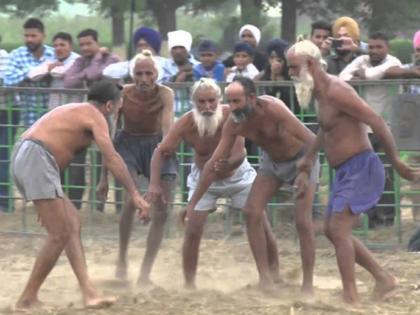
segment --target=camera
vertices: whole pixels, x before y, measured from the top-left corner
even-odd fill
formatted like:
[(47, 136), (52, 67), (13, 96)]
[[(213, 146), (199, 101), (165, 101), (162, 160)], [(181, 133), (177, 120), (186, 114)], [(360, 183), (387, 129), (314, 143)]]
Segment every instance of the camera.
[(343, 43), (343, 40), (339, 39), (332, 39), (331, 43), (331, 47), (334, 48), (338, 48), (342, 47)]

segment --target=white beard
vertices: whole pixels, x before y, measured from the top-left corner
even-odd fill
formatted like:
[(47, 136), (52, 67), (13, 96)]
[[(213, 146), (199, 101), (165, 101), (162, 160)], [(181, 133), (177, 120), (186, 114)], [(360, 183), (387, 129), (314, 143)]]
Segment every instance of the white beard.
[(312, 76), (308, 71), (307, 67), (303, 67), (300, 72), (298, 77), (294, 77), (292, 78), (294, 83), (296, 94), (300, 107), (306, 110), (308, 108), (312, 98), (312, 95), (314, 87), (314, 80)]
[(205, 116), (200, 113), (195, 107), (193, 110), (193, 115), (194, 121), (197, 127), (198, 133), (200, 137), (209, 136), (211, 137), (215, 135), (223, 119), (223, 112), (221, 106), (217, 106), (217, 108), (213, 115), (209, 116)]

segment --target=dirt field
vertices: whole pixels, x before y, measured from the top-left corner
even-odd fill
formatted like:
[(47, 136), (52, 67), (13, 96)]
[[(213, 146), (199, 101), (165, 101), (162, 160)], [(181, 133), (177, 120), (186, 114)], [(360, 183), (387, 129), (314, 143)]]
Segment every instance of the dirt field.
[[(403, 248), (374, 252), (379, 261), (398, 278), (401, 287), (393, 297), (382, 303), (373, 303), (369, 297), (374, 283), (368, 273), (357, 266), (358, 289), (363, 301), (359, 307), (349, 307), (340, 302), (341, 284), (332, 247), (321, 234), (317, 238), (318, 247), (315, 274), (316, 298), (311, 302), (304, 301), (299, 297), (300, 259), (294, 232), (290, 225), (279, 225), (276, 229), (278, 234), (282, 275), (288, 284), (279, 288), (275, 297), (268, 297), (251, 288), (257, 281), (257, 272), (245, 237), (241, 233), (229, 238), (224, 237), (222, 224), (215, 219), (209, 224), (202, 246), (197, 280), (198, 290), (188, 291), (183, 289), (180, 252), (182, 241), (180, 228), (172, 221), (169, 233), (171, 237), (165, 239), (152, 273), (155, 288), (143, 289), (136, 286), (138, 271), (144, 250), (146, 227), (136, 224), (129, 252), (130, 263), (129, 282), (115, 281), (114, 274), (117, 251), (117, 216), (113, 214), (96, 214), (90, 217), (84, 214), (85, 230), (84, 242), (90, 274), (102, 291), (119, 297), (118, 303), (110, 308), (102, 310), (83, 310), (81, 302), (81, 297), (76, 280), (64, 254), (40, 291), (40, 298), (47, 306), (31, 314), (104, 314), (148, 314), (199, 315), (222, 314), (232, 315), (259, 314), (303, 314), (307, 315), (336, 314), (420, 314), (420, 254), (406, 252)], [(26, 282), (38, 251), (43, 242), (42, 236), (0, 232), (0, 314), (14, 314), (13, 305)], [(0, 231), (18, 231), (22, 228), (21, 214), (0, 214)], [(370, 240), (384, 241), (395, 238), (394, 229), (384, 228), (370, 233)], [(33, 213), (27, 217), (27, 229), (31, 232), (40, 232)], [(404, 229), (413, 230), (414, 224), (407, 224)]]

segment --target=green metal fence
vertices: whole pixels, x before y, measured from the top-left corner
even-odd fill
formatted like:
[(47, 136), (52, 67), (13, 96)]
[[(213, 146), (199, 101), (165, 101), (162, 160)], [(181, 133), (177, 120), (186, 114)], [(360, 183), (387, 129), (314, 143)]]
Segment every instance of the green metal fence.
[[(86, 91), (82, 90), (17, 88), (0, 88), (0, 190), (0, 207), (4, 212), (17, 213), (23, 217), (18, 232), (28, 232), (26, 207), (14, 186), (7, 171), (9, 164), (11, 152), (15, 141), (23, 131), (24, 127), (20, 119), (26, 108), (19, 105), (18, 98), (21, 93), (48, 93), (58, 98), (60, 104), (65, 104), (68, 100), (83, 99)], [(70, 168), (62, 175), (63, 189), (69, 196), (81, 194), (80, 198), (72, 200), (84, 211), (97, 214), (97, 210), (103, 211), (104, 207), (96, 200), (95, 185), (99, 177), (100, 162), (100, 155), (93, 145), (84, 158), (71, 164)], [(395, 231), (391, 240), (385, 240), (386, 243), (402, 243), (403, 232), (402, 210), (420, 206), (420, 202), (411, 202), (419, 193), (419, 188), (401, 179), (395, 172), (391, 171), (393, 178), (392, 187), (385, 192), (385, 196), (391, 196), (393, 202), (380, 202), (379, 207), (391, 207), (395, 210), (389, 223)], [(292, 84), (289, 80), (281, 82), (258, 82), (257, 86), (259, 95), (270, 93), (284, 100), (290, 107), (297, 117), (312, 129), (316, 129), (315, 105), (310, 111), (300, 110), (292, 92)], [(413, 85), (420, 85), (420, 80), (385, 80), (381, 81), (357, 81), (351, 82), (362, 97), (370, 87), (385, 87), (388, 97), (394, 99), (403, 94), (407, 87)], [(180, 207), (185, 204), (187, 195), (185, 184), (193, 152), (182, 143), (177, 154), (179, 162), (179, 176), (174, 205)], [(289, 213), (293, 204), (293, 192), (289, 187), (285, 187), (273, 198), (268, 207), (269, 216), (274, 226), (285, 218), (281, 213)], [(324, 209), (328, 200), (328, 195), (334, 172), (330, 169), (321, 153), (322, 168), (320, 180), (314, 205), (318, 209)], [(176, 117), (191, 109), (189, 94), (190, 83), (169, 84), (175, 90), (176, 100)], [(122, 200), (120, 187), (113, 182), (105, 210), (107, 212), (114, 212), (121, 208)], [(401, 155), (405, 160), (417, 161), (419, 155), (416, 145), (412, 148), (401, 148)], [(369, 235), (369, 220), (365, 214), (360, 227), (354, 231), (367, 240)], [(74, 183), (72, 170), (77, 173), (77, 168), (84, 170), (83, 178), (85, 183)], [(45, 105), (38, 103), (33, 110), (40, 115), (48, 109)], [(258, 151), (249, 157), (258, 168)], [(227, 231), (230, 225), (229, 216), (225, 216), (225, 226)], [(92, 224), (93, 217), (89, 216), (88, 225)], [(392, 111), (388, 111), (385, 116), (390, 117)], [(225, 200), (220, 203), (226, 205)], [(143, 190), (148, 186), (142, 186)]]

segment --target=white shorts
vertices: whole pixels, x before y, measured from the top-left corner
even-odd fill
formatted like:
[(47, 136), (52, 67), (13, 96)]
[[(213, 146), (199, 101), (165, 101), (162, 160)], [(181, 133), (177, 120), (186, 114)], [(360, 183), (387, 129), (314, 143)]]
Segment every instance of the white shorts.
[[(251, 187), (256, 176), (256, 172), (245, 158), (242, 163), (231, 177), (221, 180), (214, 181), (206, 192), (197, 204), (194, 210), (201, 211), (206, 211), (216, 209), (216, 203), (218, 198), (231, 198), (231, 208), (241, 209), (245, 206)], [(200, 178), (201, 171), (194, 163), (191, 168), (191, 171), (187, 180), (187, 185), (189, 189), (188, 200), (189, 201), (194, 193)]]

